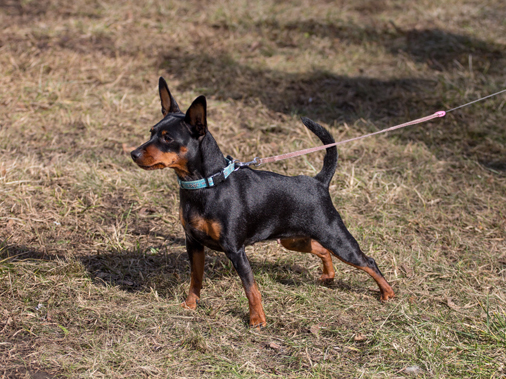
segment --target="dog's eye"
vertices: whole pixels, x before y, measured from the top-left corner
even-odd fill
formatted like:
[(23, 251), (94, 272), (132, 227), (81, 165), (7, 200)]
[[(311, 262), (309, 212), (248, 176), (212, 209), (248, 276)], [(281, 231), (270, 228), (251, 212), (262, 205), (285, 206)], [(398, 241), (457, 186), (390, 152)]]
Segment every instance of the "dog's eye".
[(163, 138), (164, 141), (167, 142), (171, 142), (172, 140), (168, 135), (164, 135)]

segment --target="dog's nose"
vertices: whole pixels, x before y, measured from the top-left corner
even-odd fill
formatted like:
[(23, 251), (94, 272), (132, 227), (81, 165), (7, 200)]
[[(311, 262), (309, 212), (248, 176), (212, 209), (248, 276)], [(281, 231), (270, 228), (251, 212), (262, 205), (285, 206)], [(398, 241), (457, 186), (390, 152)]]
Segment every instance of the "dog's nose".
[(131, 151), (131, 156), (134, 161), (136, 161), (142, 154), (142, 152), (138, 149)]

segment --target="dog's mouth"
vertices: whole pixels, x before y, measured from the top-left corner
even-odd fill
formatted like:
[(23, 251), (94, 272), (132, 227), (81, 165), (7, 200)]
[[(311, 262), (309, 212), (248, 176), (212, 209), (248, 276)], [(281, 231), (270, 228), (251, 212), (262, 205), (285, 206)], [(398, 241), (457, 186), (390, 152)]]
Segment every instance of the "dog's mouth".
[(139, 167), (145, 170), (151, 170), (162, 169), (166, 167), (166, 165), (162, 163), (155, 163), (157, 164), (149, 165), (144, 165), (138, 164)]

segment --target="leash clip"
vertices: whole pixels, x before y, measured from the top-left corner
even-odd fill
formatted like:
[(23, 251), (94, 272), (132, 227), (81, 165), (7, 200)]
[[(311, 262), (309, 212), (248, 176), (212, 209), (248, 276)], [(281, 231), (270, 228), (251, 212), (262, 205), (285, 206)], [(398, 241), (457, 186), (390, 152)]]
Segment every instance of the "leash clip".
[(247, 167), (251, 165), (253, 165), (257, 167), (261, 165), (260, 159), (259, 157), (255, 157), (252, 161), (246, 162), (242, 162), (236, 159), (233, 159), (232, 162), (236, 165), (236, 169), (233, 171), (236, 171), (241, 168), (243, 167)]

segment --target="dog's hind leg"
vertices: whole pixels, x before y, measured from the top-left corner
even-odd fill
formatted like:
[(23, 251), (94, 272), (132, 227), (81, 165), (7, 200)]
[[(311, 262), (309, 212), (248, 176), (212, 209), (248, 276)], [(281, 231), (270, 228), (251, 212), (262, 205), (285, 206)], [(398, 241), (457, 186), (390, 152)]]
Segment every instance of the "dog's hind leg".
[(394, 292), (382, 274), (373, 258), (369, 257), (362, 252), (357, 242), (351, 234), (346, 228), (336, 210), (337, 217), (333, 221), (328, 223), (329, 226), (335, 233), (325, 235), (324, 237), (318, 239), (322, 246), (327, 248), (338, 258), (342, 261), (366, 272), (374, 279), (379, 287), (381, 294), (381, 300), (385, 301), (394, 297)]
[(357, 265), (346, 260), (336, 254), (337, 257), (344, 262), (368, 273), (376, 282), (379, 287), (381, 295), (381, 300), (384, 301), (388, 300), (394, 297), (395, 295), (393, 290), (382, 274), (373, 258), (369, 257), (362, 253), (364, 255), (366, 263), (362, 265)]
[(300, 252), (311, 253), (321, 258), (323, 265), (323, 271), (319, 281), (325, 282), (329, 282), (333, 280), (335, 276), (335, 272), (333, 266), (331, 255), (329, 251), (316, 241), (309, 238), (289, 238), (285, 239), (280, 239), (279, 241), (281, 245), (287, 249)]

